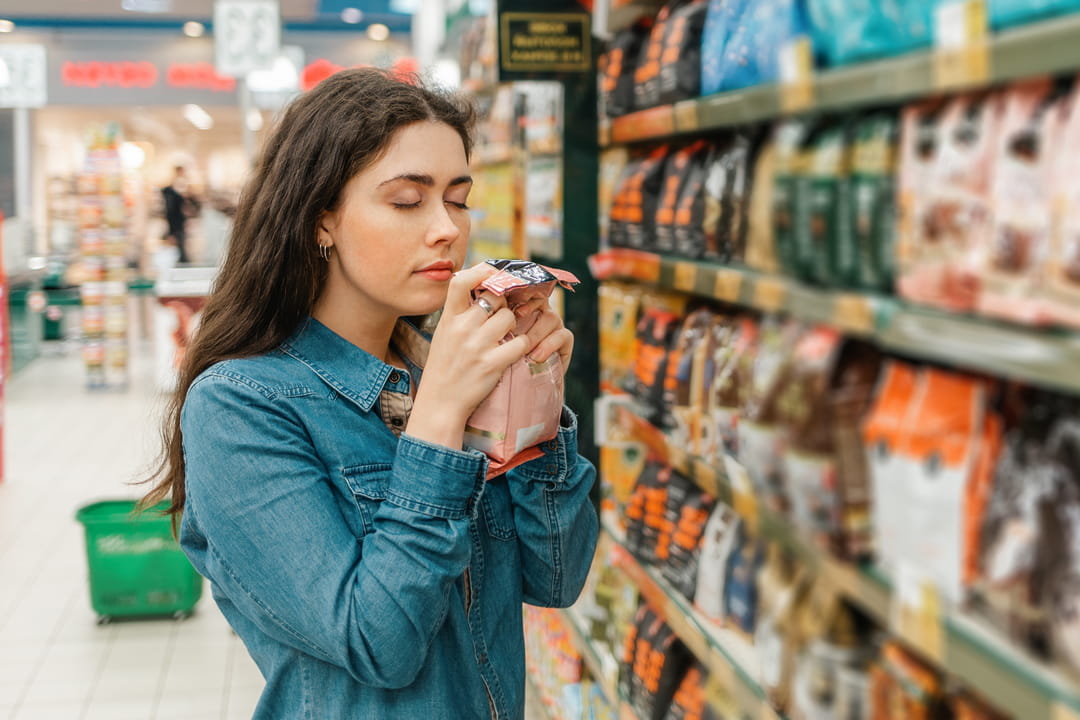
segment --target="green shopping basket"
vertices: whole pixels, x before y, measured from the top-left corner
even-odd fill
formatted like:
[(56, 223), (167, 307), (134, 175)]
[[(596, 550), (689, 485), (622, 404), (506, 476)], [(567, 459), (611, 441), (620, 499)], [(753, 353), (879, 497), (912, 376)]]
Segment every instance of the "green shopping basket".
[(85, 528), (91, 605), (97, 614), (99, 623), (104, 623), (115, 617), (157, 616), (170, 615), (179, 619), (189, 616), (202, 593), (202, 578), (194, 569), (172, 536), (170, 518), (159, 513), (168, 503), (162, 503), (141, 513), (135, 514), (136, 500), (108, 500), (92, 503), (79, 509), (75, 517)]

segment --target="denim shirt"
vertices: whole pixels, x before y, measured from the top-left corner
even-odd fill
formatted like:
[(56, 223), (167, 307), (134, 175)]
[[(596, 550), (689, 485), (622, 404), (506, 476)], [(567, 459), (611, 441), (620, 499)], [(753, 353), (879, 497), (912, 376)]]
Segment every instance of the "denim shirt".
[(254, 718), (461, 720), (523, 718), (525, 667), (521, 603), (564, 608), (577, 598), (591, 564), (599, 525), (588, 494), (596, 475), (591, 463), (576, 454), (576, 418), (566, 409), (558, 438), (542, 445), (543, 455), (485, 483), (487, 457), (475, 451), (450, 449), (391, 431), (378, 413), (378, 398), (391, 377), (406, 376), (310, 318), (282, 346), (262, 356), (223, 361), (202, 373), (190, 387), (181, 416), (187, 490), (179, 542), (197, 570), (209, 580), (216, 602), (267, 680)]

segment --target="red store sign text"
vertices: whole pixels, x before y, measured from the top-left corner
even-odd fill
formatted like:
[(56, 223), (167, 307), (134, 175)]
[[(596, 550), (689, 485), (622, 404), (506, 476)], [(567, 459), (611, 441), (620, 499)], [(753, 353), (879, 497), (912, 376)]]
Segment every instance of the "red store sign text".
[[(66, 61), (61, 68), (61, 82), (68, 87), (95, 88), (152, 88), (157, 84), (161, 73), (155, 64), (147, 61)], [(165, 81), (168, 87), (208, 90), (216, 92), (233, 92), (236, 87), (235, 78), (219, 75), (212, 64), (207, 62), (192, 63), (171, 63), (165, 73)]]

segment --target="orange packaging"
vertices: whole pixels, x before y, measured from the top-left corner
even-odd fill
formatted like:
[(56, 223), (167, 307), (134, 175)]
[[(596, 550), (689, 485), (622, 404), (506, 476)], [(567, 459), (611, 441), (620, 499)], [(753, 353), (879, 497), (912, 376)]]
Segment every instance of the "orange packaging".
[(883, 647), (880, 661), (871, 671), (870, 693), (871, 697), (871, 707), (870, 720), (930, 720), (935, 716), (941, 701), (941, 682), (934, 673), (895, 643), (889, 642)]
[(904, 522), (901, 495), (904, 483), (903, 468), (898, 459), (898, 450), (902, 430), (908, 425), (917, 382), (917, 373), (913, 366), (897, 361), (890, 361), (885, 365), (880, 378), (875, 401), (863, 424), (862, 433), (870, 467), (872, 520), (875, 539), (875, 553), (879, 564), (889, 572), (896, 567), (900, 559), (899, 550), (901, 529)]
[(599, 318), (601, 391), (606, 392), (615, 392), (626, 388), (633, 371), (636, 324), (641, 301), (640, 289), (636, 286), (624, 283), (606, 282), (600, 285), (598, 292)]

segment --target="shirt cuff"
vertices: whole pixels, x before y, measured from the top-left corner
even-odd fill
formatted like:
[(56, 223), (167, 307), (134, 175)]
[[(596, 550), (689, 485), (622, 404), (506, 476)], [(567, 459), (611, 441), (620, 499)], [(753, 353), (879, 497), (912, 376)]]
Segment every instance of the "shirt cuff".
[(472, 515), (484, 485), (488, 461), (486, 456), (475, 450), (455, 450), (403, 434), (399, 438), (392, 476), (387, 491), (387, 500), (407, 509), (445, 519), (458, 520)]

